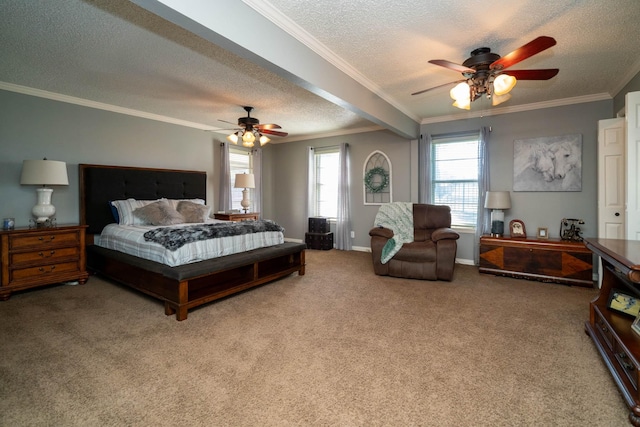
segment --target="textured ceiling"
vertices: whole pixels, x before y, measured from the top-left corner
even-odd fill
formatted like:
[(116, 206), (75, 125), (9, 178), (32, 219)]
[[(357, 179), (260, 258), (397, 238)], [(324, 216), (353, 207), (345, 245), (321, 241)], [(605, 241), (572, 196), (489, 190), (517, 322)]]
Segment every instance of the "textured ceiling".
[[(47, 2), (4, 0), (0, 4), (0, 88), (22, 91), (26, 88), (97, 103), (101, 106), (156, 116), (207, 129), (228, 127), (218, 119), (234, 122), (244, 114), (241, 105), (252, 105), (261, 123), (278, 123), (291, 134), (289, 140), (376, 128), (402, 129), (398, 116), (416, 123), (465, 117), (485, 111), (504, 112), (554, 103), (567, 103), (612, 97), (640, 70), (640, 47), (637, 28), (640, 17), (639, 0), (526, 0), (483, 2), (473, 0), (457, 1), (393, 0), (325, 1), (277, 0), (218, 1), (214, 7), (205, 0), (184, 2), (211, 20), (197, 24), (164, 5), (173, 6), (171, 0), (59, 0)], [(447, 87), (413, 97), (410, 93), (460, 79), (460, 74), (428, 63), (428, 59), (444, 59), (461, 64), (474, 48), (486, 46), (502, 56), (541, 35), (555, 37), (557, 45), (514, 66), (513, 69), (560, 68), (559, 75), (548, 81), (519, 81), (510, 101), (494, 108), (485, 100), (474, 101), (470, 113), (452, 107)], [(224, 43), (215, 43), (227, 19), (225, 11), (240, 6), (256, 13), (274, 29), (268, 33), (248, 24), (233, 41), (227, 34)], [(352, 80), (338, 87), (322, 79), (338, 69)], [(315, 55), (308, 71), (301, 68), (307, 63), (304, 49)], [(284, 46), (276, 60), (263, 53)], [(292, 39), (301, 46), (300, 54), (292, 48)], [(245, 21), (232, 24), (242, 29)]]

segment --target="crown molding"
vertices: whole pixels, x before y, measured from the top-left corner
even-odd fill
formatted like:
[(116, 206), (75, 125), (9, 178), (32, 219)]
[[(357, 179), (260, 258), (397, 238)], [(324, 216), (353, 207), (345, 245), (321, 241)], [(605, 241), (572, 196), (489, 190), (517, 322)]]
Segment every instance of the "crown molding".
[(23, 94), (49, 99), (53, 100), (107, 111), (169, 123), (203, 130), (211, 130), (215, 128), (211, 126), (199, 123), (182, 120), (166, 116), (154, 114), (137, 110), (117, 106), (61, 94), (14, 84), (5, 82), (0, 82), (0, 89)]
[(640, 58), (634, 64), (628, 71), (620, 80), (616, 86), (614, 86), (611, 93), (612, 97), (617, 96), (624, 88), (634, 77), (640, 73)]
[(432, 117), (424, 119), (419, 123), (423, 124), (431, 124), (466, 119), (483, 117), (522, 112), (548, 108), (591, 102), (606, 100), (611, 100), (612, 96), (607, 93), (594, 94), (554, 100), (528, 104), (513, 106), (493, 108), (476, 111), (472, 111), (455, 114), (436, 117)]

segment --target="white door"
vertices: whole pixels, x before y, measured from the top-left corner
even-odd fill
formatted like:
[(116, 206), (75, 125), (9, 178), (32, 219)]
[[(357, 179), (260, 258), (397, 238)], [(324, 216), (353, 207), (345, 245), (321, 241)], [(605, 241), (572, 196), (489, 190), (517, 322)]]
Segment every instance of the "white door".
[(626, 198), (625, 179), (625, 118), (614, 118), (616, 119), (600, 120), (598, 124), (598, 238), (625, 239), (625, 202)]
[(626, 240), (640, 240), (640, 175), (638, 171), (640, 167), (640, 92), (633, 92), (627, 93), (625, 100), (625, 110), (627, 150), (626, 155), (627, 159), (627, 195)]

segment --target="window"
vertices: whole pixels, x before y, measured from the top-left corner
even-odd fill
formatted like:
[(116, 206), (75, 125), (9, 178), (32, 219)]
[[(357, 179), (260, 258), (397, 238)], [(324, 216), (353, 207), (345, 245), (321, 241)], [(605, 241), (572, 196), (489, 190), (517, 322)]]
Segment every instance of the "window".
[(313, 208), (313, 216), (319, 216), (333, 218), (337, 217), (338, 192), (339, 186), (338, 180), (340, 167), (340, 160), (339, 147), (329, 147), (315, 148), (313, 151), (313, 163), (314, 167), (313, 180), (313, 187), (314, 191), (312, 204)]
[[(252, 173), (251, 155), (248, 151), (235, 147), (229, 147), (229, 153), (230, 171), (231, 177), (230, 181), (232, 186), (231, 191), (232, 202), (231, 209), (243, 209), (241, 202), (243, 198), (242, 192), (243, 188), (235, 188), (235, 175), (242, 173)], [(249, 198), (253, 201), (253, 189), (250, 189)]]
[(476, 132), (472, 134), (434, 136), (432, 140), (431, 163), (432, 161), (431, 192), (432, 203), (451, 206), (452, 226), (463, 227), (475, 227), (478, 208), (478, 154), (479, 136)]

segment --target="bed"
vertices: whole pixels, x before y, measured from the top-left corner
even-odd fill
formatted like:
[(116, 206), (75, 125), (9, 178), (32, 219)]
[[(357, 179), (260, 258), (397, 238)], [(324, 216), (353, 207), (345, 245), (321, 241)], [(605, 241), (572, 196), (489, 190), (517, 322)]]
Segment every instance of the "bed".
[(305, 274), (305, 243), (288, 242), (176, 266), (172, 266), (96, 245), (105, 226), (116, 223), (110, 205), (110, 201), (123, 199), (152, 200), (164, 198), (171, 200), (206, 199), (206, 172), (99, 165), (79, 164), (80, 210), (81, 223), (87, 226), (87, 268), (91, 273), (98, 274), (143, 292), (164, 302), (165, 315), (175, 315), (178, 322), (187, 319), (188, 310), (218, 299), (270, 282), (297, 272), (301, 276)]

